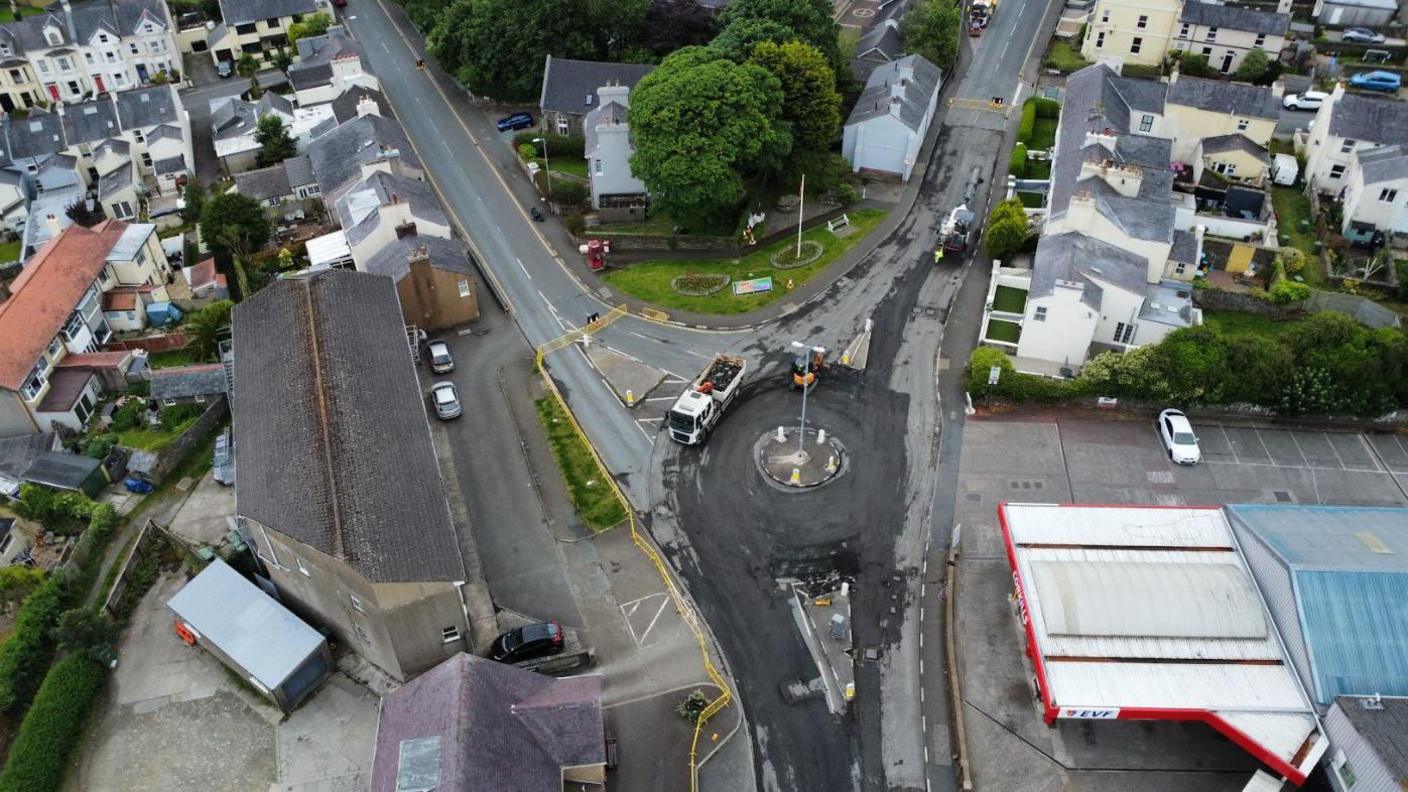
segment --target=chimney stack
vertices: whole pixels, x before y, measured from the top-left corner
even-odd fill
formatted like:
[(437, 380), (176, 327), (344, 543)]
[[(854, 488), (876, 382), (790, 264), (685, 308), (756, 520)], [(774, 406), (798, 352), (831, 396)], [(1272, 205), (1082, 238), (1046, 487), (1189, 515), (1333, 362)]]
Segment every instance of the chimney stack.
[(69, 37), (69, 43), (76, 45), (80, 43), (77, 33), (70, 0), (62, 0), (62, 9), (66, 24)]
[(379, 105), (370, 95), (361, 97), (356, 106), (356, 113), (359, 117), (371, 115), (380, 115)]
[(62, 232), (62, 228), (57, 217), (52, 213), (48, 213), (45, 218), (45, 221), (51, 233), (52, 237), (56, 237)]

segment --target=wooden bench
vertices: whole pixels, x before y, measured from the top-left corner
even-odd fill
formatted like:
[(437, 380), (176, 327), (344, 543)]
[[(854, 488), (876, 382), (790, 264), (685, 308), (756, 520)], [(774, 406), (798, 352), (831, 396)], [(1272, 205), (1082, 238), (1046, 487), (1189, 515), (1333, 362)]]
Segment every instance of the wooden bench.
[(834, 233), (839, 228), (845, 227), (850, 225), (849, 219), (847, 214), (843, 214), (838, 218), (827, 221), (828, 229)]

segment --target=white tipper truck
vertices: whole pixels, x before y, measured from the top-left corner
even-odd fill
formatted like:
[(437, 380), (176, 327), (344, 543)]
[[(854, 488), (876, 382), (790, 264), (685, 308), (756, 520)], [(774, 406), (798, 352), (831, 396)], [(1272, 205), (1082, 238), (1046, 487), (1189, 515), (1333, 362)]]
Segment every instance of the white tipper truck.
[(678, 398), (665, 417), (670, 437), (677, 442), (687, 445), (702, 444), (736, 395), (746, 369), (746, 361), (740, 357), (718, 354)]

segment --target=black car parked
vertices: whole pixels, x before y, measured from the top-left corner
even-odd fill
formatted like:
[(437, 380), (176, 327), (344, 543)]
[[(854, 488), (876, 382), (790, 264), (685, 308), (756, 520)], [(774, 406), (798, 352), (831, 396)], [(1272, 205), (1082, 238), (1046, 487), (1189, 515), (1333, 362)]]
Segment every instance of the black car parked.
[(558, 622), (548, 622), (528, 625), (511, 630), (501, 635), (493, 642), (489, 655), (491, 659), (501, 662), (511, 663), (558, 654), (564, 650), (564, 634)]

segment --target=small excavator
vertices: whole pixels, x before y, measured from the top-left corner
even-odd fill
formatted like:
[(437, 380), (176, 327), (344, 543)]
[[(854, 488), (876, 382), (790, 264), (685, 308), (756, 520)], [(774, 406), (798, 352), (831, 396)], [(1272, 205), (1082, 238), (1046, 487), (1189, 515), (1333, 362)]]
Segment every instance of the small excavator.
[(816, 383), (819, 373), (826, 369), (824, 353), (813, 348), (801, 350), (794, 360), (792, 366), (792, 389), (799, 389), (810, 388)]

